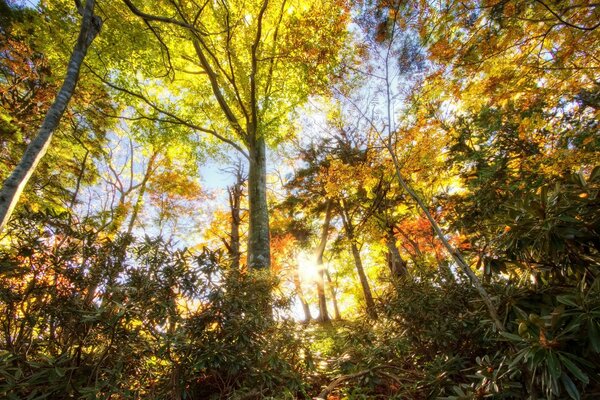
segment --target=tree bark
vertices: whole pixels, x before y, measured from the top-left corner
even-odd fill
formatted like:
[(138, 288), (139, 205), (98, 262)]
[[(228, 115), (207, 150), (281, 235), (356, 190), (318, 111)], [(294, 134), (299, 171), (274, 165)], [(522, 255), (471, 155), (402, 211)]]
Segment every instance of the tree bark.
[(325, 294), (325, 269), (323, 260), (323, 256), (328, 237), (329, 227), (332, 215), (332, 202), (329, 198), (327, 201), (325, 217), (324, 223), (322, 229), (319, 246), (317, 248), (315, 253), (316, 259), (316, 264), (318, 271), (317, 290), (319, 309), (319, 313), (318, 322), (329, 322), (330, 319), (327, 308), (327, 302)]
[(354, 228), (342, 200), (341, 209), (341, 213), (343, 222), (348, 240), (350, 241), (351, 249), (357, 271), (365, 299), (367, 315), (372, 319), (376, 320), (378, 317), (375, 307), (374, 301), (368, 280), (364, 270), (357, 242), (356, 241)]
[(332, 300), (334, 311), (334, 319), (337, 320), (341, 320), (341, 315), (340, 313), (336, 295), (334, 288), (333, 283), (331, 276), (331, 275), (327, 269), (325, 269), (326, 276), (328, 281), (328, 286), (330, 291), (330, 295)]
[(390, 227), (386, 235), (386, 244), (388, 251), (388, 263), (391, 275), (395, 279), (404, 278), (408, 273), (406, 262), (407, 261), (403, 260), (396, 245), (396, 239), (393, 227)]
[(94, 15), (94, 6), (95, 0), (87, 0), (84, 9), (79, 11), (83, 16), (79, 34), (68, 64), (66, 75), (62, 86), (48, 112), (36, 136), (28, 146), (21, 160), (9, 177), (5, 181), (0, 192), (0, 232), (4, 229), (28, 181), (48, 149), (54, 132), (58, 126), (77, 85), (82, 63), (89, 47), (100, 30), (102, 22), (100, 18)]
[(270, 268), (270, 244), (269, 221), (267, 198), (266, 175), (266, 147), (264, 139), (260, 136), (253, 135), (252, 140), (248, 147), (249, 153), (248, 189), (249, 211), (248, 256), (248, 266), (253, 269), (266, 269)]
[(241, 215), (241, 201), (243, 194), (243, 187), (246, 180), (241, 162), (234, 171), (235, 172), (236, 180), (234, 184), (228, 188), (229, 201), (230, 207), (231, 219), (230, 238), (228, 248), (231, 264), (234, 269), (239, 269), (240, 265), (240, 237)]

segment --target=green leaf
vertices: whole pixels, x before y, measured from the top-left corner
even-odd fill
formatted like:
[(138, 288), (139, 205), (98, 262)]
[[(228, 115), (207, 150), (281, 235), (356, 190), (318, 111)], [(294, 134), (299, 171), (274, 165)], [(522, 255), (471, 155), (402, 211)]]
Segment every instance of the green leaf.
[(522, 339), (520, 336), (506, 332), (500, 332), (501, 335), (510, 340), (519, 342), (523, 341), (523, 337)]
[(561, 366), (559, 361), (556, 355), (553, 351), (548, 351), (547, 363), (550, 375), (551, 376), (553, 380), (558, 380), (561, 374)]
[(559, 295), (556, 297), (558, 302), (565, 304), (570, 306), (579, 308), (580, 307), (578, 303), (576, 301), (576, 296), (572, 295), (568, 294), (570, 295)]
[(578, 390), (576, 386), (567, 374), (563, 372), (562, 376), (561, 374), (561, 379), (564, 386), (567, 392), (571, 399), (575, 400), (579, 400), (580, 399), (580, 395)]
[(600, 179), (600, 166), (596, 166), (592, 171), (590, 175), (589, 180), (591, 182), (597, 180), (595, 179)]
[(593, 319), (589, 321), (589, 331), (588, 335), (590, 340), (590, 343), (592, 348), (596, 353), (600, 353), (600, 328), (599, 330), (598, 325)]
[(589, 377), (578, 367), (570, 360), (565, 356), (560, 353), (558, 355), (563, 365), (579, 380), (585, 384), (589, 384)]
[(527, 352), (527, 351), (528, 350), (524, 349), (520, 351), (519, 351), (514, 359), (510, 362), (508, 366), (508, 370), (512, 370), (523, 358)]

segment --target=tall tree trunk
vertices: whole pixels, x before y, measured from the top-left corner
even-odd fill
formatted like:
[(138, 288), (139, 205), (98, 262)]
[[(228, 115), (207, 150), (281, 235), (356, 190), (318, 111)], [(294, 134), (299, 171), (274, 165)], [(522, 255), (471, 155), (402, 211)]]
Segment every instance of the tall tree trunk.
[(268, 269), (270, 266), (270, 250), (269, 219), (267, 201), (266, 172), (266, 148), (264, 139), (260, 136), (253, 135), (252, 140), (248, 147), (249, 153), (248, 191), (249, 209), (248, 257), (248, 266), (253, 269)]
[(365, 273), (360, 254), (356, 241), (352, 239), (351, 244), (351, 248), (356, 267), (359, 277), (365, 299), (367, 313), (371, 319), (378, 319), (377, 313), (375, 309), (375, 305), (368, 281)]
[(230, 206), (231, 218), (230, 238), (228, 246), (227, 245), (232, 267), (239, 270), (240, 262), (240, 237), (241, 215), (241, 201), (243, 194), (243, 186), (246, 180), (242, 165), (239, 163), (235, 170), (236, 180), (234, 184), (228, 188), (229, 202)]
[(375, 307), (374, 301), (368, 280), (364, 270), (357, 242), (355, 237), (354, 226), (342, 200), (341, 207), (341, 213), (345, 231), (351, 246), (351, 249), (357, 271), (365, 299), (367, 315), (373, 319), (377, 319), (378, 317)]
[(436, 235), (455, 262), (467, 275), (486, 306), (489, 315), (499, 332), (505, 332), (506, 330), (498, 315), (497, 310), (493, 302), (491, 297), (477, 276), (463, 257), (459, 250), (452, 246), (442, 231), (440, 226), (430, 213), (428, 208), (419, 196), (406, 182), (402, 176), (399, 163), (390, 142), (386, 142), (386, 146), (392, 159), (396, 173), (396, 177), (400, 185), (418, 205), (427, 218), (435, 232)]
[(402, 258), (396, 245), (396, 238), (394, 232), (394, 228), (391, 226), (386, 234), (386, 244), (388, 251), (388, 263), (391, 274), (394, 279), (404, 278), (408, 273), (406, 262)]
[[(392, 138), (396, 131), (392, 109), (392, 91), (389, 63), (390, 59), (394, 58), (392, 50), (392, 46), (393, 40), (390, 40), (385, 60), (386, 103), (387, 109), (387, 139), (384, 143), (392, 159), (397, 180), (400, 185), (416, 203), (426, 216), (431, 225), (442, 244), (458, 266), (469, 276), (471, 282), (478, 292), (488, 310), (488, 314), (498, 330), (502, 332), (506, 331), (505, 327), (500, 319), (496, 308), (489, 294), (483, 286), (477, 276), (464, 259), (461, 253), (451, 245), (442, 231), (440, 226), (430, 213), (428, 208), (420, 197), (407, 183), (403, 177), (398, 159), (393, 145)], [(394, 19), (393, 32), (396, 28)]]
[(5, 181), (0, 192), (0, 232), (4, 229), (28, 181), (48, 149), (54, 132), (58, 126), (60, 121), (73, 94), (78, 81), (81, 66), (90, 45), (99, 32), (102, 22), (100, 18), (94, 15), (94, 0), (87, 0), (84, 8), (79, 10), (83, 17), (77, 41), (70, 58), (64, 82), (47, 114), (37, 135), (28, 146), (21, 160), (9, 177)]
[(341, 320), (341, 315), (339, 309), (336, 295), (331, 275), (327, 269), (325, 269), (326, 277), (327, 277), (328, 285), (330, 291), (330, 295), (332, 300), (334, 311), (334, 319), (337, 320)]
[(324, 223), (322, 229), (319, 246), (317, 248), (315, 253), (316, 259), (316, 265), (318, 270), (317, 289), (319, 308), (319, 313), (318, 322), (329, 322), (330, 319), (327, 308), (327, 302), (325, 294), (325, 269), (323, 260), (323, 256), (327, 241), (330, 222), (332, 215), (332, 202), (329, 198), (327, 201), (325, 217)]

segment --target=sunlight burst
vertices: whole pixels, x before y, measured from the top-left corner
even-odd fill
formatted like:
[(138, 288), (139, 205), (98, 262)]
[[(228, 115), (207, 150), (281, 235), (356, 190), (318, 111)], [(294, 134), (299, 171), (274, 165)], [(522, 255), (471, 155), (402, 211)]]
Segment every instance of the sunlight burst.
[(319, 275), (320, 270), (323, 266), (319, 267), (316, 263), (315, 257), (312, 253), (303, 251), (298, 254), (297, 259), (298, 269), (300, 277), (302, 282), (307, 284), (310, 283), (317, 282)]

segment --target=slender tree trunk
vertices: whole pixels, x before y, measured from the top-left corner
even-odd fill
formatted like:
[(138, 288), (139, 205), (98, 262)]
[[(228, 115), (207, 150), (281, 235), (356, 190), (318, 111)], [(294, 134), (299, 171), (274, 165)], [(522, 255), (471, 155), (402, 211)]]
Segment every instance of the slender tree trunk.
[(404, 278), (408, 273), (406, 262), (402, 258), (396, 245), (396, 238), (394, 232), (394, 228), (390, 227), (386, 235), (386, 244), (388, 251), (388, 263), (392, 277), (395, 279)]
[(495, 306), (491, 298), (476, 275), (464, 259), (461, 253), (450, 244), (440, 227), (432, 216), (427, 207), (417, 193), (407, 184), (402, 175), (399, 162), (396, 156), (395, 150), (392, 141), (392, 137), (396, 130), (394, 126), (394, 122), (392, 110), (391, 80), (390, 75), (389, 61), (393, 58), (392, 51), (393, 36), (396, 28), (394, 19), (394, 24), (392, 27), (392, 39), (388, 42), (389, 45), (385, 60), (385, 70), (387, 117), (387, 142), (382, 139), (391, 157), (395, 171), (397, 180), (400, 185), (416, 203), (426, 216), (439, 239), (456, 263), (468, 276), (488, 309), (488, 313), (496, 327), (500, 332), (505, 331), (505, 327), (499, 317)]
[(248, 261), (248, 266), (253, 269), (268, 269), (270, 266), (270, 246), (269, 219), (267, 201), (266, 172), (266, 148), (264, 138), (254, 135), (253, 141), (249, 146), (248, 194), (249, 206)]
[(235, 269), (239, 269), (240, 265), (240, 193), (234, 185), (230, 191), (231, 222), (229, 253), (232, 267)]
[(327, 269), (325, 269), (326, 277), (327, 277), (328, 285), (330, 291), (330, 295), (332, 300), (334, 311), (334, 319), (337, 320), (341, 320), (341, 315), (339, 309), (336, 295), (331, 275)]
[(332, 215), (332, 202), (329, 198), (327, 201), (325, 217), (324, 223), (322, 229), (319, 246), (317, 248), (315, 253), (316, 259), (316, 265), (318, 270), (317, 291), (319, 307), (319, 313), (318, 322), (329, 322), (330, 319), (327, 308), (327, 302), (325, 294), (325, 269), (323, 259), (324, 249), (325, 251), (328, 235), (329, 227)]
[(390, 142), (386, 146), (391, 156), (395, 169), (397, 179), (400, 185), (413, 199), (426, 216), (440, 241), (441, 241), (447, 251), (452, 257), (457, 265), (465, 272), (482, 299), (488, 310), (488, 313), (499, 332), (505, 332), (506, 330), (498, 315), (497, 310), (489, 294), (483, 286), (480, 280), (467, 263), (460, 252), (451, 245), (424, 203), (414, 190), (409, 186), (403, 178), (400, 170), (400, 166)]
[(49, 148), (53, 133), (57, 128), (77, 85), (80, 69), (88, 49), (94, 39), (100, 31), (101, 22), (100, 18), (94, 15), (94, 0), (87, 0), (84, 9), (79, 11), (83, 17), (77, 41), (68, 64), (67, 71), (63, 84), (47, 114), (36, 136), (28, 146), (21, 160), (9, 177), (5, 181), (0, 192), (0, 232), (4, 229), (28, 181), (35, 170), (38, 164)]
[(341, 211), (343, 223), (345, 228), (346, 234), (351, 245), (351, 249), (357, 271), (365, 299), (367, 315), (373, 319), (377, 319), (378, 317), (375, 307), (375, 304), (367, 277), (365, 273), (361, 258), (360, 253), (356, 240), (352, 223), (345, 207), (342, 201), (342, 207)]
[(241, 201), (243, 194), (243, 186), (245, 182), (244, 172), (240, 163), (235, 171), (236, 177), (236, 182), (232, 186), (228, 188), (229, 200), (231, 216), (231, 220), (230, 239), (228, 247), (232, 267), (239, 270), (240, 262), (240, 237), (241, 215)]
[(377, 313), (375, 309), (375, 305), (368, 281), (363, 267), (359, 249), (356, 242), (352, 239), (351, 246), (352, 254), (354, 259), (356, 268), (358, 273), (360, 282), (362, 287), (365, 299), (367, 313), (371, 319), (377, 319)]
[(143, 200), (147, 187), (148, 182), (153, 172), (156, 159), (158, 155), (158, 151), (154, 151), (149, 160), (141, 184), (136, 202), (133, 208), (129, 223), (128, 225), (127, 234), (131, 236), (138, 215), (140, 211), (143, 204)]
[(81, 168), (77, 178), (76, 185), (76, 186), (73, 193), (69, 207), (71, 209), (73, 208), (76, 203), (79, 192), (83, 178), (85, 173), (87, 160), (90, 153), (90, 152), (87, 148), (84, 157), (82, 161)]
[(293, 272), (293, 280), (296, 292), (301, 303), (305, 317), (304, 322), (309, 323), (312, 319), (312, 317), (308, 303), (305, 298), (304, 295), (301, 284), (300, 276), (298, 271), (299, 265), (295, 265)]

